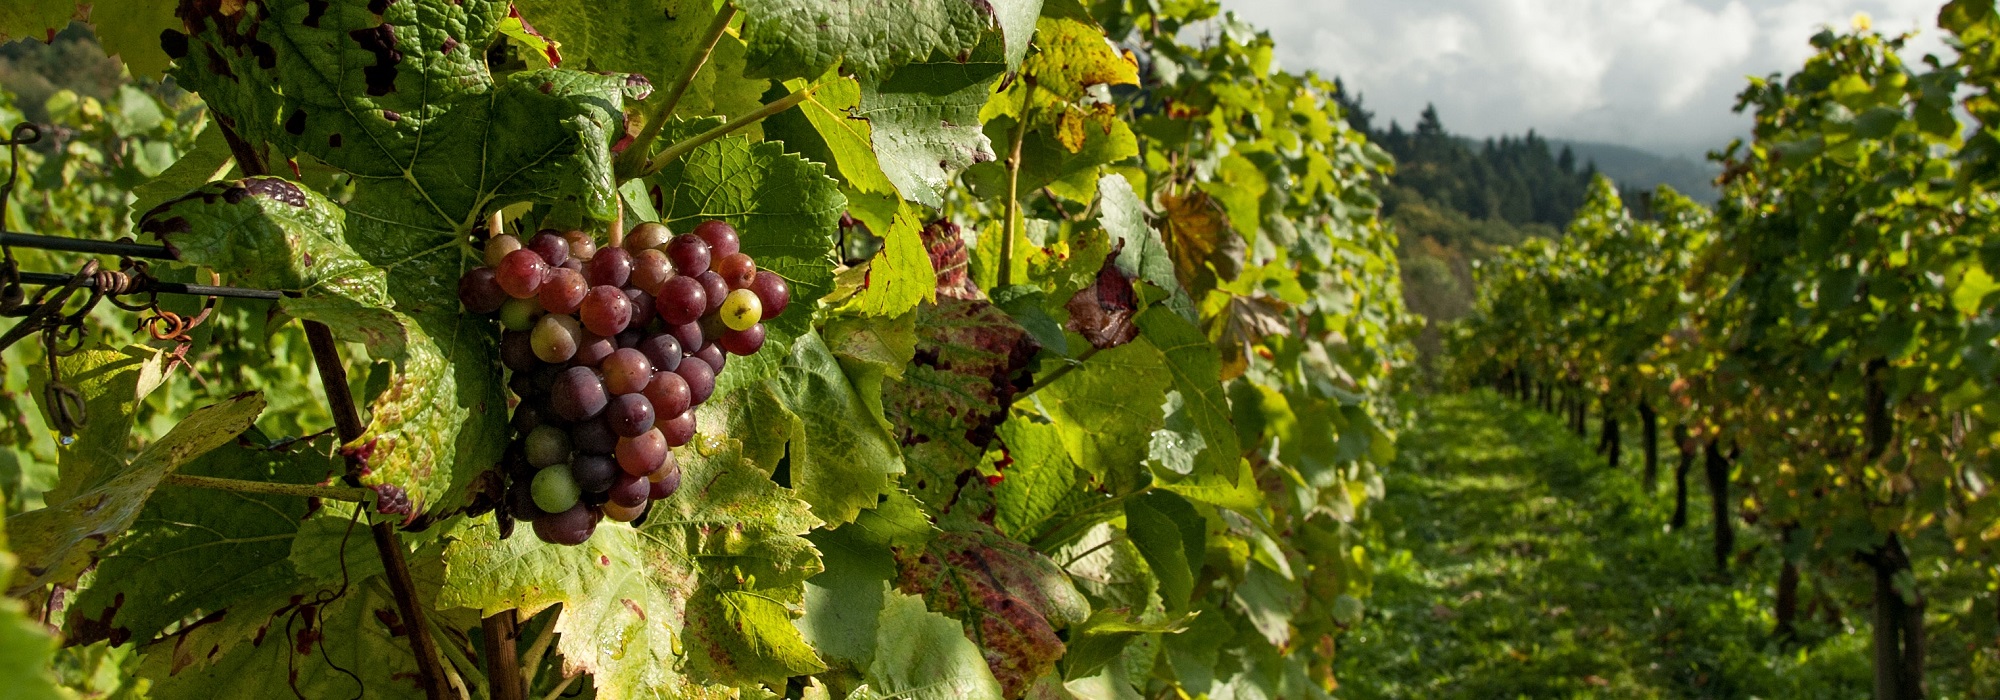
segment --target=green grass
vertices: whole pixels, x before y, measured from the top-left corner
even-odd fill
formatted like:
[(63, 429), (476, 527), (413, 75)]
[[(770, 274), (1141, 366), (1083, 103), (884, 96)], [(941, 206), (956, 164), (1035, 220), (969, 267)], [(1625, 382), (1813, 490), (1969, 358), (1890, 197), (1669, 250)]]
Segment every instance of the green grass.
[(1697, 473), (1690, 477), (1690, 529), (1669, 533), (1672, 450), (1662, 456), (1662, 494), (1644, 495), (1637, 453), (1616, 471), (1552, 417), (1484, 393), (1417, 398), (1417, 425), (1402, 442), (1406, 457), (1389, 479), (1389, 494), (1374, 515), (1386, 541), (1365, 620), (1339, 640), (1340, 698), (1866, 698), (1871, 688), (1868, 650), (1864, 610), (1851, 611), (1843, 624), (1807, 623), (1803, 645), (1783, 645), (1771, 634), (1773, 586), (1780, 564), (1776, 550), (1750, 532), (1740, 531), (1737, 569), (1727, 581), (1712, 570), (1706, 496)]

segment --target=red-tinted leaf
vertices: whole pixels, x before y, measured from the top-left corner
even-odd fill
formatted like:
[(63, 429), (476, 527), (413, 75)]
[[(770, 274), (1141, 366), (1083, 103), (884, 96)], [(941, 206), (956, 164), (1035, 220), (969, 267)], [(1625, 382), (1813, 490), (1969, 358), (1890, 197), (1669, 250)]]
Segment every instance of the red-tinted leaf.
[(1066, 328), (1083, 336), (1096, 348), (1103, 349), (1121, 346), (1136, 338), (1138, 329), (1132, 320), (1139, 304), (1131, 281), (1116, 265), (1116, 260), (1123, 247), (1123, 240), (1106, 258), (1097, 275), (1095, 283), (1080, 290), (1067, 302), (1066, 307), (1071, 317)]

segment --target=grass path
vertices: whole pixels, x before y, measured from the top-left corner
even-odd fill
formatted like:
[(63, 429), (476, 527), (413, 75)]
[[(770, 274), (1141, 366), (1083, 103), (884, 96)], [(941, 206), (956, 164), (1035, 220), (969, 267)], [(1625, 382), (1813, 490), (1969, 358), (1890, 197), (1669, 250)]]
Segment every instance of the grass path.
[[(1681, 533), (1664, 531), (1671, 512), (1671, 447), (1662, 456), (1662, 495), (1642, 494), (1637, 453), (1616, 471), (1554, 418), (1482, 391), (1468, 395), (1419, 397), (1416, 427), (1401, 441), (1405, 455), (1389, 480), (1389, 494), (1374, 515), (1386, 541), (1365, 620), (1339, 642), (1339, 698), (1863, 698), (1870, 688), (1865, 631), (1824, 630), (1808, 652), (1780, 646), (1770, 634), (1777, 552), (1746, 540), (1734, 582), (1712, 572), (1708, 529), (1700, 521)], [(1702, 520), (1709, 507), (1696, 472), (1690, 483), (1690, 520)]]

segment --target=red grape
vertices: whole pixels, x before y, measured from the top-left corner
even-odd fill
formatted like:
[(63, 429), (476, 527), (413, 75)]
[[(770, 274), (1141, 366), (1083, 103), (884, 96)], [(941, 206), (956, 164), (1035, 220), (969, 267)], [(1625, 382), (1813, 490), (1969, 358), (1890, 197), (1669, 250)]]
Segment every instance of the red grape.
[(496, 312), (510, 299), (510, 295), (499, 286), (494, 270), (486, 267), (473, 268), (461, 278), (458, 289), (460, 300), (468, 311), (475, 314), (490, 314)]
[(663, 500), (672, 496), (680, 487), (683, 475), (680, 467), (677, 462), (672, 459), (669, 452), (670, 458), (665, 466), (648, 477), (650, 484), (649, 499), (656, 501)]
[(788, 283), (780, 276), (768, 270), (758, 272), (749, 289), (756, 293), (762, 304), (762, 320), (769, 320), (783, 313), (790, 300), (790, 291)]
[(571, 230), (563, 234), (563, 238), (568, 243), (570, 257), (574, 259), (583, 260), (593, 259), (598, 248), (594, 239), (589, 233), (579, 230)]
[(631, 286), (657, 296), (665, 282), (675, 276), (669, 261), (664, 253), (658, 250), (647, 248), (634, 255), (632, 271), (628, 282)]
[(692, 234), (684, 234), (675, 238), (669, 243), (665, 252), (680, 275), (687, 276), (698, 275), (708, 270), (711, 262), (711, 248), (704, 240)]
[(660, 319), (671, 325), (681, 325), (693, 323), (705, 313), (708, 302), (705, 288), (694, 277), (674, 277), (666, 282), (656, 300), (656, 310)]
[(526, 248), (535, 252), (551, 266), (562, 266), (571, 259), (568, 241), (558, 232), (551, 230), (542, 230), (527, 243)]
[(676, 340), (685, 353), (687, 349), (692, 348), (697, 349), (706, 343), (705, 334), (699, 322), (671, 326), (668, 331)]
[(683, 362), (675, 372), (688, 383), (691, 404), (697, 406), (706, 402), (715, 389), (715, 378), (713, 366), (704, 361), (701, 362)]
[(656, 249), (664, 247), (673, 237), (671, 231), (663, 224), (656, 222), (644, 222), (634, 227), (627, 235), (624, 241), (624, 245), (627, 250), (636, 253), (649, 249)]
[(606, 285), (621, 287), (627, 283), (634, 269), (634, 259), (631, 253), (621, 248), (608, 248), (591, 258), (585, 268), (585, 275), (592, 285)]
[(704, 315), (713, 314), (720, 310), (730, 290), (719, 274), (709, 271), (697, 275), (696, 279), (704, 287), (706, 305), (703, 311)]
[(616, 477), (614, 485), (610, 490), (610, 503), (626, 508), (637, 508), (644, 505), (649, 499), (651, 482), (644, 477), (627, 474), (621, 474)]
[(584, 367), (597, 367), (617, 349), (614, 340), (597, 335), (586, 330), (582, 335), (582, 342), (575, 356), (570, 361), (572, 365)]
[(624, 348), (615, 351), (600, 364), (607, 390), (614, 395), (633, 394), (641, 392), (648, 384), (654, 370), (653, 366), (645, 354), (636, 349)]
[(508, 253), (494, 269), (497, 283), (510, 296), (516, 299), (527, 299), (535, 296), (549, 272), (550, 266), (541, 256), (532, 251), (524, 249)]
[(659, 429), (653, 429), (634, 437), (620, 439), (617, 444), (616, 453), (618, 466), (628, 474), (637, 475), (648, 475), (659, 469), (669, 456), (669, 446), (665, 436)]
[(729, 223), (719, 220), (710, 220), (697, 225), (692, 232), (710, 245), (714, 259), (721, 259), (740, 252), (740, 241), (737, 231)]
[(672, 334), (655, 334), (642, 339), (636, 347), (649, 361), (655, 370), (672, 371), (677, 368), (683, 357), (683, 351), (677, 339)]
[(697, 426), (695, 413), (690, 411), (663, 422), (659, 429), (670, 446), (677, 447), (688, 444), (696, 434)]
[(692, 405), (692, 397), (685, 379), (674, 372), (662, 370), (655, 372), (642, 394), (653, 406), (656, 420), (669, 419), (687, 411)]
[(755, 279), (757, 271), (754, 261), (747, 255), (738, 253), (720, 259), (715, 262), (712, 271), (718, 274), (731, 290), (748, 288)]
[(537, 294), (537, 299), (542, 309), (552, 314), (574, 314), (583, 300), (589, 288), (581, 274), (570, 269), (558, 267), (551, 270)]
[(724, 350), (732, 354), (743, 356), (753, 355), (761, 349), (766, 339), (766, 333), (764, 325), (759, 323), (746, 330), (740, 331), (732, 330), (724, 333), (716, 343)]
[(573, 367), (561, 372), (552, 388), (550, 403), (556, 414), (566, 420), (577, 422), (593, 419), (602, 413), (609, 401), (602, 383), (593, 371), (584, 367)]
[(632, 318), (631, 302), (617, 286), (599, 285), (590, 290), (579, 309), (579, 314), (584, 326), (597, 335), (612, 337), (626, 329)]
[(631, 319), (627, 327), (634, 328), (642, 328), (651, 323), (657, 318), (656, 298), (642, 290), (634, 288), (627, 288), (622, 291), (630, 301)]
[(716, 344), (712, 343), (701, 347), (703, 348), (695, 353), (690, 357), (704, 361), (710, 366), (715, 374), (719, 375), (725, 368), (727, 361), (727, 356)]

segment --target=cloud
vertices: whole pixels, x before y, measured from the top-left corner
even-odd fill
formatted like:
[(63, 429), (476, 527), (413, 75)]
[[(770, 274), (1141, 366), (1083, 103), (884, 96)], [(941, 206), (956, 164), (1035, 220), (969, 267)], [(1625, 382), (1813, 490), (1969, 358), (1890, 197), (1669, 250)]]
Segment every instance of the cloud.
[[(1870, 12), (1878, 29), (1887, 32), (1933, 28), (1937, 0), (1404, 0), (1223, 0), (1223, 5), (1251, 23), (1272, 32), (1281, 64), (1343, 78), (1383, 123), (1393, 118), (1409, 126), (1427, 103), (1436, 105), (1449, 129), (1474, 136), (1519, 133), (1531, 128), (1549, 136), (1627, 144), (1664, 152), (1699, 154), (1747, 131), (1748, 118), (1730, 111), (1748, 76), (1795, 69), (1813, 52), (1807, 40), (1823, 26), (1846, 27), (1855, 12)], [(1914, 55), (1943, 50), (1933, 29), (1913, 44)]]

